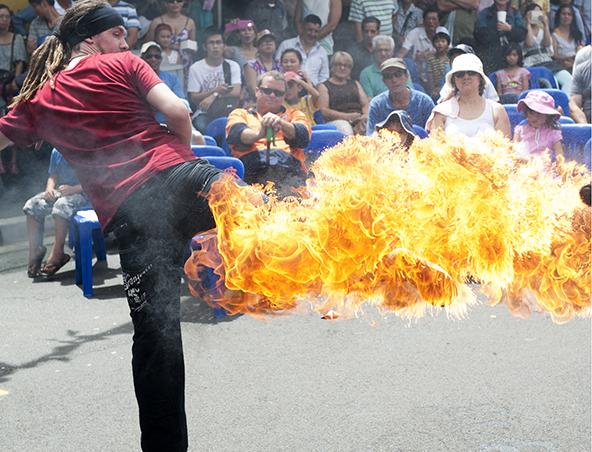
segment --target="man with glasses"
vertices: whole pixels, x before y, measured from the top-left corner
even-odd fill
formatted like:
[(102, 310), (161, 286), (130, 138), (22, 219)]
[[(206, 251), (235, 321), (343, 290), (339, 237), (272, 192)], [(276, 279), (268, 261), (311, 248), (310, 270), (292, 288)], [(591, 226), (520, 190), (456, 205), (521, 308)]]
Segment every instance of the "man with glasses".
[(367, 125), (367, 135), (371, 135), (374, 131), (376, 124), (385, 120), (392, 111), (399, 110), (405, 110), (410, 117), (413, 124), (424, 128), (434, 106), (432, 99), (426, 94), (412, 89), (406, 86), (409, 76), (405, 62), (399, 58), (392, 58), (385, 61), (381, 66), (382, 79), (388, 90), (378, 95), (370, 102)]
[(240, 159), (245, 167), (244, 181), (250, 184), (257, 183), (265, 185), (268, 181), (274, 182), (279, 195), (290, 195), (292, 187), (303, 186), (307, 176), (303, 150), (308, 145), (311, 134), (305, 114), (295, 109), (286, 109), (281, 105), (284, 101), (287, 88), (287, 83), (283, 75), (276, 71), (270, 71), (260, 76), (256, 90), (256, 107), (252, 110), (236, 109), (229, 115), (226, 130), (226, 139), (234, 156)]
[[(389, 36), (380, 35), (375, 37), (372, 41), (373, 55), (377, 62), (367, 67), (361, 72), (360, 79), (360, 83), (366, 95), (370, 100), (376, 96), (384, 92), (389, 88), (384, 84), (380, 66), (387, 60), (393, 58), (395, 49), (394, 39)], [(408, 79), (407, 85), (412, 89), (413, 87), (411, 80)]]
[(318, 43), (318, 39), (322, 24), (321, 19), (317, 16), (312, 14), (305, 17), (303, 24), (303, 32), (297, 37), (283, 41), (279, 46), (275, 54), (275, 59), (280, 59), (283, 52), (288, 49), (295, 49), (299, 51), (302, 57), (302, 67), (306, 72), (315, 86), (327, 80), (330, 76), (328, 55), (325, 49)]
[(195, 128), (203, 134), (208, 124), (214, 119), (227, 116), (236, 106), (241, 87), (241, 71), (238, 63), (223, 58), (224, 44), (224, 36), (217, 27), (207, 27), (203, 34), (203, 47), (207, 54), (205, 58), (193, 64), (189, 69), (188, 82), (188, 93), (190, 97), (190, 101), (195, 107), (193, 122)]

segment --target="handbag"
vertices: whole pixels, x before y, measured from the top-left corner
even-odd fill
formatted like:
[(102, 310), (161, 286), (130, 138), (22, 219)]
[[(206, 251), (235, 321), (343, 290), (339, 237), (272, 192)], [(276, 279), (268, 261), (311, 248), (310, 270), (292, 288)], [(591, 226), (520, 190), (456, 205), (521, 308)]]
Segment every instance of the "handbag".
[[(237, 106), (239, 99), (238, 97), (218, 97), (209, 107), (206, 114), (213, 119), (221, 117), (227, 117)], [(230, 86), (231, 80), (230, 66), (228, 62), (224, 60), (223, 63), (223, 68), (225, 83)]]

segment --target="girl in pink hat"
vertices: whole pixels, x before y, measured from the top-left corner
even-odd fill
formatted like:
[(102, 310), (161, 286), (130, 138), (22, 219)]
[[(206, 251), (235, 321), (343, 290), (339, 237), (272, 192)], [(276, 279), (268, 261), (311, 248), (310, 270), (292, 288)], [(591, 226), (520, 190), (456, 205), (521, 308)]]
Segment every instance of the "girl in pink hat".
[(557, 121), (560, 117), (560, 113), (554, 109), (554, 99), (548, 94), (543, 91), (531, 91), (524, 99), (520, 100), (517, 106), (518, 113), (523, 110), (528, 123), (524, 125), (520, 125), (515, 128), (514, 141), (524, 143), (528, 145), (528, 158), (541, 155), (547, 149), (551, 149), (555, 155), (563, 155), (561, 126)]

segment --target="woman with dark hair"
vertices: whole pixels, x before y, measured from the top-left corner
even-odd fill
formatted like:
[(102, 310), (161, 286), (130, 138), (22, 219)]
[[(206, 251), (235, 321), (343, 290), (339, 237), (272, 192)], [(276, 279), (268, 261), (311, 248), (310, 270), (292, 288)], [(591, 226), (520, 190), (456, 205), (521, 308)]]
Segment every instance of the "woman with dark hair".
[[(282, 52), (280, 59), (280, 63), (282, 67), (282, 73), (290, 72), (294, 72), (301, 76), (303, 80), (309, 85), (314, 86), (310, 78), (307, 73), (302, 67), (303, 60), (301, 54), (298, 50), (294, 49), (287, 49)], [(301, 92), (302, 95), (305, 94)]]
[(426, 130), (431, 131), (439, 128), (445, 130), (447, 135), (465, 134), (470, 137), (487, 130), (499, 130), (508, 138), (510, 138), (510, 122), (504, 107), (498, 103), (482, 97), (487, 77), (483, 72), (483, 67), (481, 61), (475, 54), (464, 54), (457, 57), (453, 62), (452, 69), (446, 76), (446, 82), (449, 87), (454, 90), (455, 97), (436, 106), (427, 122)]
[[(525, 19), (527, 31), (527, 35), (522, 45), (524, 58), (523, 62), (525, 67), (535, 67), (542, 66), (550, 69), (553, 73), (561, 90), (570, 96), (572, 77), (570, 73), (562, 66), (553, 59), (554, 52), (553, 47), (553, 43), (549, 26), (549, 20), (539, 5), (533, 2), (526, 6), (525, 11)], [(534, 20), (534, 15), (536, 11), (538, 15), (538, 20)], [(538, 25), (541, 24), (542, 28)]]
[(257, 36), (257, 30), (252, 20), (243, 20), (235, 19), (229, 22), (238, 28), (229, 33), (227, 37), (227, 43), (224, 50), (224, 57), (232, 60), (238, 63), (242, 70), (248, 62), (256, 58), (258, 50), (255, 44)]
[(571, 5), (561, 5), (558, 10), (555, 16), (554, 31), (552, 35), (554, 50), (553, 59), (570, 71), (573, 67), (575, 56), (579, 48), (583, 46), (582, 35), (576, 24), (575, 13)]
[[(2, 95), (7, 97), (0, 100), (0, 108), (4, 107), (6, 103), (11, 101), (12, 93), (16, 92), (18, 89), (14, 83), (14, 78), (24, 72), (27, 62), (27, 56), (26, 47), (22, 36), (11, 31), (11, 12), (7, 5), (0, 4), (0, 82), (2, 85)], [(17, 148), (13, 146), (11, 152), (11, 160), (9, 164), (9, 169), (12, 174), (18, 174), (19, 170), (17, 164)], [(6, 170), (0, 155), (0, 174), (4, 174)]]

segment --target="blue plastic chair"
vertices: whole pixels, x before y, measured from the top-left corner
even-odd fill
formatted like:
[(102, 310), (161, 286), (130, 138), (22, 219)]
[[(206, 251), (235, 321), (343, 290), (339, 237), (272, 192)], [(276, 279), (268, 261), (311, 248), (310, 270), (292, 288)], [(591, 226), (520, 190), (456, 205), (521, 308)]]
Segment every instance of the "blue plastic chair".
[(423, 86), (418, 83), (413, 83), (414, 90), (424, 93), (426, 93), (425, 88), (424, 90)]
[(586, 145), (584, 146), (583, 161), (582, 163), (587, 167), (589, 171), (592, 171), (591, 163), (592, 155), (592, 137), (591, 139), (587, 141)]
[(304, 153), (312, 151), (316, 152), (317, 156), (320, 155), (323, 150), (327, 148), (332, 147), (342, 142), (347, 135), (337, 130), (316, 130), (312, 132), (310, 141), (308, 146), (304, 149)]
[[(554, 99), (555, 103), (555, 108), (561, 106), (563, 110), (563, 115), (569, 118), (569, 99), (566, 93), (560, 90), (556, 89), (538, 89), (535, 91), (542, 91), (550, 95)], [(518, 101), (525, 98), (529, 93), (536, 90), (531, 89), (519, 94)]]
[(416, 65), (412, 60), (406, 57), (403, 58), (403, 59), (407, 67), (408, 71), (411, 76), (413, 84), (414, 83), (419, 83), (419, 78)]
[(211, 146), (217, 146), (217, 144), (216, 140), (212, 137), (208, 135), (203, 135), (204, 139), (205, 139), (206, 145)]
[(550, 83), (553, 90), (558, 88), (556, 80), (551, 70), (545, 67), (529, 67), (528, 70), (531, 74), (530, 83), (530, 89), (540, 89), (539, 78), (543, 78), (548, 80)]
[(236, 171), (236, 176), (243, 180), (244, 177), (244, 167), (243, 162), (239, 159), (234, 157), (224, 156), (206, 156), (205, 159), (212, 165), (221, 170), (232, 168)]
[(106, 260), (106, 250), (104, 236), (97, 216), (93, 208), (89, 206), (78, 210), (76, 214), (72, 217), (70, 224), (70, 247), (74, 249), (75, 253), (75, 283), (83, 286), (83, 296), (88, 297), (93, 297), (92, 270), (92, 260), (93, 256), (92, 249), (94, 244), (97, 261)]
[(420, 126), (416, 125), (413, 125), (412, 127), (418, 138), (423, 139), (428, 137), (428, 133), (425, 129)]
[(218, 146), (200, 145), (193, 145), (191, 148), (193, 153), (197, 157), (221, 156), (223, 157), (227, 156), (224, 150)]
[(231, 156), (231, 151), (226, 141), (226, 126), (228, 118), (223, 116), (222, 118), (218, 118), (209, 123), (205, 131), (205, 135), (208, 135), (216, 139), (217, 142), (221, 142), (221, 148), (225, 151), (227, 156)]
[(581, 164), (585, 164), (585, 161), (590, 162), (590, 156), (584, 156), (585, 148), (586, 145), (592, 136), (592, 125), (588, 124), (566, 124), (562, 126), (563, 142), (565, 149), (565, 159), (569, 161), (575, 161)]
[(522, 114), (517, 111), (517, 104), (503, 104), (510, 121), (511, 131), (512, 138), (514, 133), (514, 128), (525, 118)]
[(331, 124), (318, 124), (311, 126), (311, 128), (312, 131), (319, 130), (338, 130), (336, 126)]
[(321, 125), (324, 124), (324, 119), (322, 113), (323, 112), (319, 109), (313, 113), (313, 118), (315, 122), (317, 125)]

